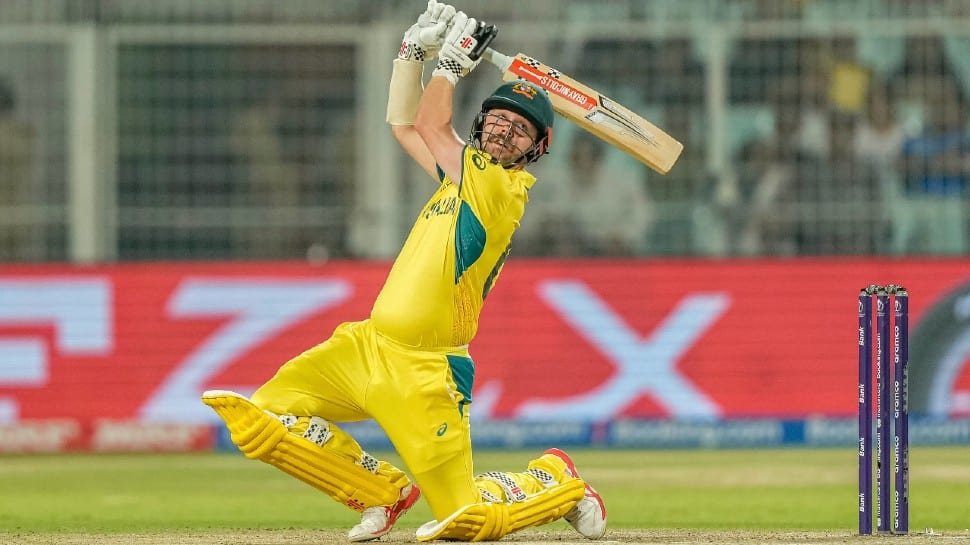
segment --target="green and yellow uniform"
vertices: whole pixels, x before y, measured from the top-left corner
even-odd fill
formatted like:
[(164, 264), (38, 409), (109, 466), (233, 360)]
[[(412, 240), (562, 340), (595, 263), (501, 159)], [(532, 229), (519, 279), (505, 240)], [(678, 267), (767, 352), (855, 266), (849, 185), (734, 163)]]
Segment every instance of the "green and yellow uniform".
[[(466, 145), (464, 149), (461, 181), (450, 180), (439, 169), (440, 185), (420, 213), (374, 305), (369, 320), (340, 324), (331, 338), (287, 362), (274, 377), (256, 391), (251, 400), (259, 407), (277, 414), (321, 417), (333, 423), (373, 419), (384, 429), (439, 520), (469, 504), (483, 501), (473, 476), (468, 407), (472, 400), (474, 366), (467, 347), (476, 334), (483, 302), (498, 277), (536, 178), (524, 170), (508, 170), (490, 162), (488, 156)], [(327, 448), (341, 448), (348, 459), (358, 460), (361, 450), (348, 435), (332, 425), (336, 440), (327, 443)], [(406, 479), (401, 471), (382, 461), (378, 473), (389, 480), (395, 492)], [(493, 483), (478, 483), (484, 488), (494, 488)], [(537, 492), (543, 485), (534, 481)]]
[[(420, 213), (367, 319), (340, 324), (329, 339), (288, 361), (249, 399), (231, 391), (209, 390), (201, 397), (226, 423), (234, 443), (250, 458), (262, 460), (332, 496), (335, 500), (364, 513), (348, 537), (354, 542), (383, 536), (420, 495), (403, 471), (364, 452), (354, 438), (333, 423), (373, 419), (383, 428), (426, 498), (436, 519), (417, 529), (417, 540), (455, 539), (465, 541), (494, 540), (523, 528), (544, 524), (565, 517), (584, 537), (599, 538), (605, 531), (605, 508), (599, 496), (580, 478), (565, 453), (552, 448), (530, 462), (523, 473), (492, 472), (474, 477), (469, 420), (475, 369), (467, 347), (476, 334), (484, 301), (500, 274), (536, 178), (523, 170), (494, 163), (487, 154), (468, 146), (463, 147), (460, 180), (451, 180), (438, 168), (439, 187)], [(476, 147), (485, 141), (485, 118), (493, 111), (500, 112), (488, 124), (488, 135), (523, 140), (501, 112), (509, 111), (528, 120), (538, 133), (518, 164), (527, 164), (547, 152), (555, 113), (545, 92), (527, 81), (506, 82), (484, 100), (470, 138)]]

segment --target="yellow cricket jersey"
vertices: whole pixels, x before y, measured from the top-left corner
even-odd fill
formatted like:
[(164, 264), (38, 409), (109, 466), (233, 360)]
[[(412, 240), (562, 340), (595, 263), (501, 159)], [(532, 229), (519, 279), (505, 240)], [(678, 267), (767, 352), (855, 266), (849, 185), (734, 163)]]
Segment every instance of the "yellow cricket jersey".
[(467, 145), (464, 149), (461, 180), (457, 183), (439, 171), (441, 185), (420, 213), (372, 309), (371, 321), (379, 332), (403, 344), (419, 347), (445, 347), (467, 345), (475, 335), (484, 299), (495, 282), (509, 252), (512, 235), (518, 227), (535, 177), (523, 170), (508, 170), (490, 162), (487, 155)]

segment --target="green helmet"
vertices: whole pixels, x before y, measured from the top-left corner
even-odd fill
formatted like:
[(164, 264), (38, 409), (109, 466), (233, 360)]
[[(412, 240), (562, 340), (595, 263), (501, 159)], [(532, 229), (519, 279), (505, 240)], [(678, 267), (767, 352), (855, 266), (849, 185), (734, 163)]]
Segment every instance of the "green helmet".
[(514, 80), (501, 85), (489, 96), (483, 101), (481, 111), (474, 122), (472, 138), (477, 141), (480, 137), (485, 115), (490, 109), (499, 108), (511, 110), (525, 117), (536, 127), (538, 134), (534, 147), (524, 155), (528, 162), (533, 162), (546, 153), (552, 140), (552, 133), (555, 115), (551, 102), (545, 90), (530, 82), (522, 80)]

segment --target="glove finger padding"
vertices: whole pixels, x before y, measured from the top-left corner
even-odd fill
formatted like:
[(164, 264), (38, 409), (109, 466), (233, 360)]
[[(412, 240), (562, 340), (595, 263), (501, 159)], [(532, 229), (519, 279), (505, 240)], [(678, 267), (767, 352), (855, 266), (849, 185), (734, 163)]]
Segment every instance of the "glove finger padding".
[(417, 34), (417, 41), (418, 45), (424, 48), (426, 53), (426, 58), (430, 58), (436, 55), (440, 49), (444, 40), (449, 24), (456, 13), (456, 9), (451, 5), (443, 3), (435, 2), (431, 15), (427, 22), (420, 24), (420, 29)]
[(426, 58), (430, 58), (437, 54), (441, 48), (447, 26), (447, 22), (441, 21), (432, 24), (426, 27), (418, 29), (416, 36), (416, 42), (419, 46), (424, 47)]
[(456, 9), (452, 6), (448, 4), (435, 2), (435, 5), (431, 12), (430, 22), (435, 23), (439, 23), (443, 22), (447, 25), (456, 14)]
[(496, 28), (468, 17), (462, 12), (458, 12), (451, 21), (448, 32), (441, 47), (438, 64), (432, 75), (439, 75), (447, 78), (453, 84), (473, 70), (481, 62), (481, 55), (487, 45), (494, 37), (497, 32)]
[(403, 60), (412, 60), (422, 62), (435, 56), (438, 52), (444, 39), (445, 32), (449, 23), (456, 12), (455, 8), (448, 4), (440, 3), (435, 0), (429, 0), (427, 8), (418, 18), (417, 22), (410, 27), (404, 34), (398, 57)]

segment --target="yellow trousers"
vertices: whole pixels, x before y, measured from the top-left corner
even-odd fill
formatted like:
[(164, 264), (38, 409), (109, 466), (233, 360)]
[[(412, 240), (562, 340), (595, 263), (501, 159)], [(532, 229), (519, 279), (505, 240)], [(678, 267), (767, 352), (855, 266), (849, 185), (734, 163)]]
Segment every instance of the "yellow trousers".
[[(341, 324), (327, 341), (313, 347), (284, 364), (273, 377), (256, 391), (250, 399), (259, 407), (279, 415), (318, 416), (335, 423), (373, 419), (382, 427), (428, 502), (436, 518), (444, 518), (463, 506), (481, 501), (481, 495), (474, 480), (468, 410), (474, 370), (467, 348), (415, 349), (381, 336), (367, 320)], [(337, 426), (330, 426), (335, 435), (329, 446), (352, 460), (360, 460), (360, 446)], [(402, 471), (383, 461), (377, 474), (387, 478), (389, 484), (401, 481)]]

